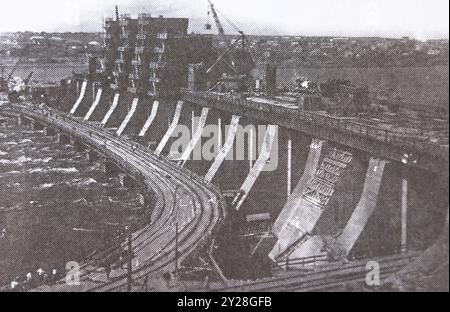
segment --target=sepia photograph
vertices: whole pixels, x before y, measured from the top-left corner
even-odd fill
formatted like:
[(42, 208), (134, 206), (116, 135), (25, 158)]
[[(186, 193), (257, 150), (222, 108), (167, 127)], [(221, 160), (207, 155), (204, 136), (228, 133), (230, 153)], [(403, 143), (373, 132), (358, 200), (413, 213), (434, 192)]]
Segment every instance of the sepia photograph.
[[(274, 307), (273, 292), (449, 292), (449, 2), (445, 0), (79, 0), (1, 1), (0, 39), (0, 292), (102, 292), (173, 293), (173, 307), (205, 310), (221, 307)], [(211, 299), (207, 293), (236, 293)]]

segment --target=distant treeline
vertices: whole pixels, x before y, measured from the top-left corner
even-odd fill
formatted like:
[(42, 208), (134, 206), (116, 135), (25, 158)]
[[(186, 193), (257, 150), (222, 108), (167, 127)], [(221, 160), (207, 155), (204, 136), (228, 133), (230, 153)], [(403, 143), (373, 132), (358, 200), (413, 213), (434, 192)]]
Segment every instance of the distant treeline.
[(59, 38), (70, 41), (78, 41), (82, 43), (86, 44), (92, 41), (96, 41), (101, 42), (103, 39), (103, 33), (81, 32), (66, 32), (62, 33), (58, 32), (36, 32), (24, 31), (26, 32), (4, 33), (0, 33), (1, 42), (6, 40), (4, 39), (9, 39), (12, 41), (17, 42), (17, 44), (22, 45), (28, 43), (32, 37), (57, 38)]

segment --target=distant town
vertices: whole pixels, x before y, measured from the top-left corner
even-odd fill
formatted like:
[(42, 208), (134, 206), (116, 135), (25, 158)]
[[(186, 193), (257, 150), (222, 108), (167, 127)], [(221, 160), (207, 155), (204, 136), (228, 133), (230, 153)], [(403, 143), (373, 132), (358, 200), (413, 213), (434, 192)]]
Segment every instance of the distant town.
[[(272, 63), (279, 66), (300, 67), (395, 67), (448, 65), (449, 55), (449, 39), (420, 41), (406, 37), (400, 39), (378, 38), (327, 37), (277, 36), (247, 36), (255, 60), (259, 63)], [(24, 47), (29, 46), (24, 56), (24, 61), (30, 63), (63, 63), (69, 60), (74, 61), (84, 57), (88, 54), (101, 54), (103, 51), (104, 33), (52, 33), (18, 32), (0, 34), (0, 55), (1, 59), (19, 57)], [(224, 42), (216, 41), (219, 47), (226, 44)]]
[[(14, 33), (6, 33), (0, 34), (0, 57), (4, 60), (9, 57), (13, 58), (23, 56), (25, 63), (64, 63), (68, 61), (75, 61), (85, 57), (86, 53), (93, 54), (100, 54), (103, 49), (103, 41), (101, 33), (51, 33), (19, 32)], [(24, 47), (27, 47), (26, 51), (24, 53)]]

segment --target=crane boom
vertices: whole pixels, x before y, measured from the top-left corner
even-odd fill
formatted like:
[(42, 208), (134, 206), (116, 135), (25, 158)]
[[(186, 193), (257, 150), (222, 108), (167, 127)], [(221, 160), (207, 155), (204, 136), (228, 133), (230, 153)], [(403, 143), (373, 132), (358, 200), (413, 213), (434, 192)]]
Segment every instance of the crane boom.
[(22, 51), (21, 55), (20, 55), (19, 59), (15, 64), (13, 68), (9, 74), (6, 80), (7, 81), (9, 81), (12, 77), (20, 64), (21, 63), (24, 56), (29, 47), (29, 44), (27, 44)]
[(119, 17), (119, 10), (117, 5), (116, 4), (115, 9), (116, 21), (118, 22), (120, 18)]
[[(233, 44), (228, 47), (226, 51), (222, 53), (213, 65), (209, 68), (208, 68), (206, 72), (207, 74), (211, 72), (211, 70), (215, 68), (225, 56), (229, 55), (231, 50), (237, 45), (238, 41), (237, 39)], [(232, 69), (236, 74), (237, 72), (233, 60), (232, 63)]]
[(215, 9), (214, 4), (210, 1), (212, 0), (208, 0), (213, 17), (221, 39), (225, 41), (226, 43), (226, 38), (224, 29), (221, 23), (216, 10)]
[(28, 78), (24, 79), (24, 83), (27, 87), (28, 86), (32, 76), (33, 76), (34, 72), (33, 71), (26, 77)]

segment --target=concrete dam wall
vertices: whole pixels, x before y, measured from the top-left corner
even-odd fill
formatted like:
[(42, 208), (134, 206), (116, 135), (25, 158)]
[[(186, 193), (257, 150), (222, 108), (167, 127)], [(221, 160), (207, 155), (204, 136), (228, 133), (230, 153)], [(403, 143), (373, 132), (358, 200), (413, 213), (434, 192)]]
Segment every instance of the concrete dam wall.
[[(264, 150), (271, 126), (246, 116), (234, 115), (228, 112), (214, 108), (207, 110), (199, 105), (181, 101), (177, 98), (156, 98), (128, 93), (121, 93), (93, 83), (72, 80), (58, 109), (101, 124), (118, 135), (127, 136), (174, 160), (174, 165), (181, 165), (208, 179), (226, 194), (230, 211), (238, 209), (236, 222), (242, 234), (262, 228), (271, 235), (271, 243), (261, 245), (259, 254), (269, 256), (275, 261), (282, 259), (334, 253), (348, 255), (379, 255), (393, 253), (402, 248), (421, 249), (432, 243), (444, 225), (448, 194), (438, 181), (436, 174), (417, 169), (406, 170), (402, 164), (379, 159), (377, 155), (371, 155), (330, 141), (321, 141), (297, 131), (277, 127), (269, 151)], [(442, 223), (430, 227), (428, 222), (442, 214)], [(265, 219), (253, 221), (248, 216), (264, 215)], [(186, 131), (189, 136), (187, 141), (182, 139)], [(255, 223), (264, 225), (254, 227)]]

